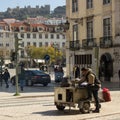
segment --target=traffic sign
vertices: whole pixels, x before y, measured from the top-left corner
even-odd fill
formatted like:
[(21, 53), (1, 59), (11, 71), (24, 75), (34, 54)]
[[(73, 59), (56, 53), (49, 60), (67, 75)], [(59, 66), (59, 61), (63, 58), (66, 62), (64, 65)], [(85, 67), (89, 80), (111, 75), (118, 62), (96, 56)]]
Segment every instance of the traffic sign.
[(46, 61), (50, 60), (50, 56), (49, 55), (45, 55), (44, 58)]

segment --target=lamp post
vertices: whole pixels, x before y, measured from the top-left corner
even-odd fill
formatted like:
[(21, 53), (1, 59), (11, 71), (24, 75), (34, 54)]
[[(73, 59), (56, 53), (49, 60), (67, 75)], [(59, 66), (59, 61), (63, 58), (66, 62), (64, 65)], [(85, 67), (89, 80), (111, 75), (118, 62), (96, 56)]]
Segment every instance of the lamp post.
[(96, 76), (100, 75), (99, 74), (99, 46), (96, 46), (94, 49), (95, 56), (96, 62)]
[(58, 46), (56, 42), (55, 42), (54, 46), (55, 52), (55, 64), (57, 60), (56, 59), (57, 55), (56, 57), (57, 47)]
[(1, 87), (2, 85), (2, 67), (4, 63), (4, 60), (2, 56), (0, 56), (0, 75)]
[(19, 53), (18, 53), (21, 48), (22, 43), (20, 41), (23, 39), (19, 39), (16, 35), (15, 38), (15, 51), (16, 57), (15, 57), (16, 71), (16, 94), (15, 92), (14, 96), (19, 96), (21, 94), (19, 94), (18, 81), (18, 72), (19, 68), (18, 61)]

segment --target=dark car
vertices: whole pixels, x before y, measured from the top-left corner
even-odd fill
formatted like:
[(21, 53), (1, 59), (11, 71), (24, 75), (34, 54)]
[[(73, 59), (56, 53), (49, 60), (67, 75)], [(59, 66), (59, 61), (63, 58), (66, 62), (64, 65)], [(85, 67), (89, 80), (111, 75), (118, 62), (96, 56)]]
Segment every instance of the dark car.
[[(51, 80), (50, 75), (40, 70), (25, 70), (25, 85), (28, 86), (33, 86), (35, 84), (43, 84), (43, 86), (47, 86), (49, 82), (50, 84)], [(15, 77), (17, 76), (13, 76), (11, 79), (11, 82), (14, 86), (15, 84)], [(20, 81), (18, 78), (18, 83)], [(18, 77), (19, 79), (19, 74)]]

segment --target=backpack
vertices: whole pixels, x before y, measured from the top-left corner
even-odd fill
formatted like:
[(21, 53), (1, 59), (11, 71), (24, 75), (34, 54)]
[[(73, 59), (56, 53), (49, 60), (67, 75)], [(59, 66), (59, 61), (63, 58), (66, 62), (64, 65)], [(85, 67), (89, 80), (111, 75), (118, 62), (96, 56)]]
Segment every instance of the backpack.
[(94, 82), (95, 86), (99, 87), (100, 89), (101, 85), (101, 82), (96, 76), (94, 73), (88, 72), (86, 76), (86, 80), (88, 81), (88, 76), (89, 74), (93, 74), (95, 77), (95, 81)]

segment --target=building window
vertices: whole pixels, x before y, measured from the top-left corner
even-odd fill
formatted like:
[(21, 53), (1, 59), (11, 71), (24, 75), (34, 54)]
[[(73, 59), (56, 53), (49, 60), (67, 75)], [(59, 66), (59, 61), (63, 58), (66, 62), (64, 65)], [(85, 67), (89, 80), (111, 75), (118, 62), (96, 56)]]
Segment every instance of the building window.
[(24, 38), (24, 33), (21, 33), (21, 38)]
[(6, 38), (9, 38), (9, 33), (6, 33)]
[(39, 42), (39, 47), (42, 47), (42, 42)]
[(110, 0), (103, 0), (103, 5), (108, 4), (112, 1)]
[(62, 39), (65, 39), (65, 35), (62, 35)]
[(14, 37), (15, 39), (18, 35), (18, 33), (14, 33)]
[(86, 0), (87, 9), (93, 8), (93, 0)]
[(39, 34), (39, 38), (42, 38), (42, 34)]
[(24, 30), (24, 27), (21, 27), (21, 30)]
[(73, 38), (74, 42), (76, 40), (78, 40), (78, 24), (74, 25), (73, 26)]
[(33, 38), (35, 39), (36, 38), (36, 34), (33, 34)]
[(30, 34), (28, 32), (27, 37), (28, 38), (30, 38)]
[(93, 21), (87, 21), (87, 39), (89, 39), (93, 38)]
[(33, 42), (33, 46), (37, 47), (36, 46), (36, 42)]
[(24, 56), (24, 51), (21, 51), (21, 58), (25, 57)]
[(0, 33), (0, 38), (3, 38), (3, 33)]
[(6, 43), (6, 47), (9, 47), (9, 43)]
[(45, 42), (45, 46), (48, 47), (48, 42)]
[(110, 18), (107, 18), (103, 19), (103, 36), (111, 36), (111, 19)]
[(0, 47), (3, 47), (3, 43), (0, 43)]
[(87, 54), (85, 55), (75, 55), (75, 64), (83, 65), (90, 66), (91, 66), (92, 62), (92, 55), (91, 54)]
[(78, 0), (72, 0), (72, 12), (77, 12), (78, 10)]
[(40, 31), (42, 31), (44, 29), (40, 27), (39, 30)]
[(22, 42), (21, 47), (24, 47), (24, 42)]
[(55, 38), (54, 37), (53, 33), (52, 35), (51, 33), (51, 39)]
[(30, 42), (27, 42), (27, 46), (30, 46)]
[(57, 39), (61, 38), (60, 37), (59, 34), (56, 35)]
[(45, 34), (45, 38), (47, 39), (48, 38), (48, 34)]
[(62, 46), (64, 49), (65, 45), (65, 42), (62, 42)]

